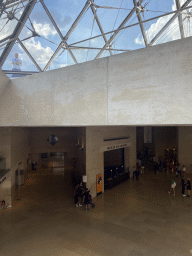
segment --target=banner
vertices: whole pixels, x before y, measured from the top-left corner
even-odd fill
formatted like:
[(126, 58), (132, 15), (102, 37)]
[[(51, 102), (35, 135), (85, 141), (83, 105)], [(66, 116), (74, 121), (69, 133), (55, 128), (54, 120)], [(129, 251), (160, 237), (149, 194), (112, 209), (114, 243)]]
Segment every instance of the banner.
[(144, 143), (152, 143), (152, 127), (144, 127)]

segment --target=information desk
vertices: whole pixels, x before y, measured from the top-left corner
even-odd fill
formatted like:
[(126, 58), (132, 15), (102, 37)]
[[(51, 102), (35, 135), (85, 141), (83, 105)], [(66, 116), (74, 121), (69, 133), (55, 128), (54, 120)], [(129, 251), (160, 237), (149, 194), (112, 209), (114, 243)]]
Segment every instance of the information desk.
[(129, 176), (129, 172), (125, 172), (123, 173), (118, 175), (113, 177), (114, 178), (110, 178), (106, 180), (105, 179), (104, 188), (105, 189), (109, 189), (129, 179), (130, 175)]

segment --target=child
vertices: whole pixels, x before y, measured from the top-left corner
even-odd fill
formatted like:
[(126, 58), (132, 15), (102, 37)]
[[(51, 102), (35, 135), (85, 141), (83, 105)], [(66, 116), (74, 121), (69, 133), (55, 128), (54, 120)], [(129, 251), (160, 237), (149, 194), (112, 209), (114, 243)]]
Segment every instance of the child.
[(175, 191), (176, 183), (172, 178), (171, 181), (171, 186), (170, 191), (167, 192), (170, 193), (171, 193), (172, 188), (173, 190), (173, 194), (175, 197)]
[(187, 184), (187, 197), (191, 197), (190, 196), (191, 187), (190, 178), (186, 178), (188, 179)]
[(2, 200), (1, 203), (1, 208), (4, 208), (2, 209), (6, 208), (5, 200)]
[(86, 189), (85, 188), (84, 197), (84, 203), (86, 206), (86, 210), (89, 210), (90, 204), (90, 195), (89, 197), (90, 193), (89, 195), (90, 190)]

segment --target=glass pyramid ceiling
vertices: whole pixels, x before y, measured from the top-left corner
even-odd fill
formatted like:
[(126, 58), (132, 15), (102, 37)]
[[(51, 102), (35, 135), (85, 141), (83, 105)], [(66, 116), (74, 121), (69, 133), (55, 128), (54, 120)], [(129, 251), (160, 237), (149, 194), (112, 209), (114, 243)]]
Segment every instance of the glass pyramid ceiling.
[[(85, 0), (0, 0), (0, 68), (7, 74), (15, 73), (29, 74), (35, 72), (43, 72), (47, 70), (59, 68), (83, 62), (154, 45), (174, 40), (191, 36), (191, 31), (192, 0)], [(13, 72), (13, 61), (15, 58), (15, 53), (18, 53), (18, 57), (21, 62), (18, 70)]]

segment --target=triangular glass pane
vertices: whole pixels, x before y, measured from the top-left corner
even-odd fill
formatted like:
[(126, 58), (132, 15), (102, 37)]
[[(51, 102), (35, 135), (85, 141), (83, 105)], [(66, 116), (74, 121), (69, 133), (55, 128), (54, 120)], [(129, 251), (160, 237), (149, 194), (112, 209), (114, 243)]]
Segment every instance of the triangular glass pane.
[[(136, 40), (141, 34), (140, 26), (138, 24), (137, 26), (131, 27), (120, 32), (115, 38), (112, 42), (112, 48), (117, 50), (133, 50), (138, 49), (144, 47), (145, 47), (145, 45), (137, 42), (137, 40)], [(121, 51), (119, 52), (116, 51), (116, 53), (121, 53)]]
[(109, 51), (107, 50), (105, 50), (100, 56), (99, 58), (102, 58), (111, 56)]
[[(169, 15), (159, 18), (160, 19), (155, 19), (149, 22), (143, 23), (143, 26), (145, 30), (148, 43), (150, 43), (152, 39), (156, 38), (155, 37), (164, 26), (171, 18), (174, 15), (172, 14), (173, 15)], [(154, 45), (164, 43), (170, 41), (175, 40), (180, 38), (180, 32), (178, 31), (179, 27), (178, 19), (175, 19), (171, 25), (165, 30), (161, 36), (157, 38), (157, 40), (152, 44)], [(141, 29), (139, 34), (135, 39), (136, 44), (143, 46), (144, 46), (144, 41), (142, 36)]]
[(60, 68), (68, 66), (68, 51), (66, 50), (61, 49), (55, 58), (49, 69), (51, 70), (53, 69)]
[(18, 22), (14, 19), (14, 20), (13, 20), (4, 19), (0, 20), (0, 40), (1, 40), (11, 35), (12, 35), (13, 32)]
[(69, 38), (67, 42), (69, 43), (67, 44), (71, 44), (82, 40), (87, 39), (94, 36), (102, 34), (101, 33), (99, 29), (91, 9), (89, 8), (88, 10), (82, 18), (73, 32)]
[(71, 51), (73, 52), (73, 53), (78, 63), (82, 63), (88, 61), (93, 60), (99, 52), (101, 50), (91, 49), (76, 49)]
[(50, 58), (51, 58), (55, 51), (58, 46), (49, 42), (49, 41), (43, 39), (38, 37), (33, 37), (29, 39), (22, 42), (26, 48), (33, 57), (42, 70), (43, 69), (44, 69)]
[[(118, 28), (119, 26), (124, 20), (128, 15), (134, 6), (133, 5), (133, 1), (129, 1), (129, 5), (126, 0), (126, 2), (122, 1), (117, 1), (113, 0), (109, 2), (104, 4), (103, 1), (97, 1), (97, 4), (104, 7), (106, 6), (110, 8), (99, 8), (97, 10), (97, 14), (103, 28), (104, 32), (112, 31), (113, 30)], [(112, 9), (114, 8), (116, 8), (118, 9)], [(121, 8), (122, 9), (119, 9), (117, 8)]]
[(47, 3), (47, 7), (52, 16), (63, 35), (66, 35), (72, 25), (82, 10), (85, 5), (86, 1), (77, 1), (59, 0), (55, 0), (54, 3), (55, 4), (49, 5)]
[(185, 37), (189, 37), (192, 36), (192, 22), (190, 18), (186, 18), (183, 23)]
[(25, 9), (26, 2), (23, 3), (25, 4), (21, 4), (21, 3), (10, 8), (5, 9), (1, 17), (0, 22), (0, 40), (12, 34), (16, 26), (19, 22), (18, 20), (19, 20)]
[[(30, 15), (30, 20), (28, 20), (28, 25), (31, 21), (36, 32), (40, 37), (45, 39), (48, 43), (48, 40), (52, 42), (56, 45), (56, 49), (59, 44), (60, 44), (61, 40), (61, 39), (57, 32), (48, 15), (43, 7), (40, 3), (37, 3), (33, 9)], [(51, 49), (53, 49), (52, 46)]]
[(25, 52), (20, 46), (17, 42), (16, 43), (13, 47), (6, 60), (2, 68), (2, 70), (13, 70), (14, 66), (12, 64), (15, 58), (15, 53), (18, 53), (18, 59), (23, 63), (17, 67), (21, 69), (21, 71), (31, 71), (38, 72), (37, 68)]
[(74, 65), (75, 63), (73, 59), (68, 51), (66, 51), (67, 55), (67, 66)]

